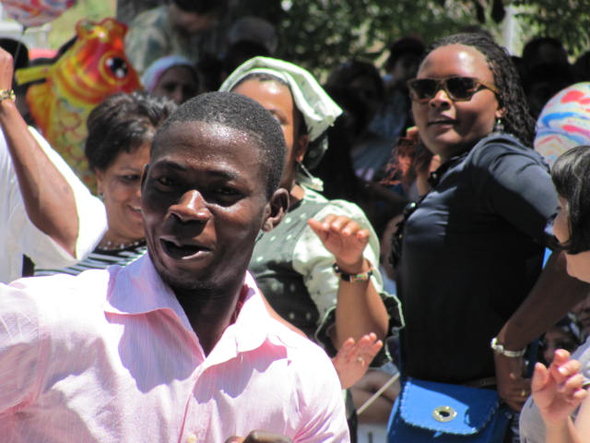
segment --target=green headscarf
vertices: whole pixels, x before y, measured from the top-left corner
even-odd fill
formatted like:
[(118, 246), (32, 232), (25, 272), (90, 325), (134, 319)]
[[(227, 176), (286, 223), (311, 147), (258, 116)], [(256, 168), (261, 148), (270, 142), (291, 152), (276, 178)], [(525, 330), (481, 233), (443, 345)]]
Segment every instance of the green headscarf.
[[(327, 141), (324, 136), (326, 131), (334, 122), (338, 116), (342, 113), (342, 109), (335, 103), (321, 86), (311, 73), (301, 67), (285, 61), (273, 58), (259, 56), (246, 61), (230, 74), (220, 87), (219, 91), (230, 91), (247, 76), (254, 74), (266, 74), (275, 77), (288, 84), (296, 106), (303, 116), (307, 129), (310, 142), (303, 161), (305, 168), (313, 169), (318, 164), (327, 148)], [(309, 174), (304, 170), (299, 173), (299, 180), (317, 189), (317, 182), (315, 185), (309, 182)]]

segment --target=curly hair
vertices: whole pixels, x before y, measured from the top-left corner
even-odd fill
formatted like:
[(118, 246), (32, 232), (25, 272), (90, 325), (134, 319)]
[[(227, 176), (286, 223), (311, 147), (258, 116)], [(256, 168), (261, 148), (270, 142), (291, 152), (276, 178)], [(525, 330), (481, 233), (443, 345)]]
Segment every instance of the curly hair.
[(535, 128), (535, 122), (530, 113), (527, 100), (522, 87), (521, 80), (515, 65), (507, 51), (496, 43), (491, 37), (483, 33), (460, 33), (445, 37), (435, 42), (427, 51), (426, 56), (435, 49), (445, 46), (456, 44), (473, 47), (484, 56), (493, 75), (495, 84), (499, 92), (497, 96), (500, 106), (506, 110), (503, 119), (504, 131), (517, 137), (527, 146), (531, 147), (533, 144)]
[(110, 96), (92, 110), (87, 120), (88, 135), (85, 144), (85, 154), (92, 171), (104, 171), (114, 162), (119, 153), (124, 152), (131, 153), (144, 143), (152, 140), (156, 130), (176, 108), (175, 103), (168, 99), (150, 95), (142, 91), (137, 91), (130, 94), (124, 93), (117, 93)]

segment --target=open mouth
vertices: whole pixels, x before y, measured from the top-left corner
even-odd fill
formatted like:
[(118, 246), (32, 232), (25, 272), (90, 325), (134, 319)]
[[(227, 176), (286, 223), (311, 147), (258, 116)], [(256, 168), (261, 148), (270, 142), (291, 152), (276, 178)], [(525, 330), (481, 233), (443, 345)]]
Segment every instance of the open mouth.
[(195, 258), (210, 252), (210, 249), (201, 246), (195, 245), (182, 245), (180, 246), (173, 242), (167, 240), (161, 239), (160, 241), (163, 248), (166, 253), (171, 257), (175, 259), (186, 259)]
[(133, 215), (136, 216), (140, 217), (142, 216), (142, 212), (141, 207), (138, 207), (128, 206), (128, 208)]

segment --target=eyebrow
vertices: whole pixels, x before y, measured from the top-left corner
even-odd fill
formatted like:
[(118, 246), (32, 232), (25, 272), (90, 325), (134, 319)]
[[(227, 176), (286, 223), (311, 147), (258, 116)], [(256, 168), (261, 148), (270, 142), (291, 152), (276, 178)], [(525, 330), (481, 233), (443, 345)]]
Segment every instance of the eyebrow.
[[(172, 161), (166, 160), (161, 160), (152, 165), (154, 168), (158, 168), (171, 169), (182, 173), (189, 172), (190, 168), (187, 166)], [(238, 179), (240, 178), (239, 174), (234, 172), (225, 170), (220, 170), (211, 169), (204, 171), (205, 174), (216, 177), (224, 179), (228, 181)]]

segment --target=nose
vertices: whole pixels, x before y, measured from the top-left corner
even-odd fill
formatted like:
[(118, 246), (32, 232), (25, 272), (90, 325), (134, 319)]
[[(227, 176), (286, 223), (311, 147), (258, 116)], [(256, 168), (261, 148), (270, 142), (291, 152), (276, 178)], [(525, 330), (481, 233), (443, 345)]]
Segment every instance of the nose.
[(183, 223), (196, 222), (204, 224), (211, 218), (211, 213), (207, 207), (206, 201), (201, 193), (196, 190), (191, 190), (184, 193), (176, 204), (170, 207), (170, 213)]
[(435, 94), (431, 99), (429, 103), (431, 107), (445, 106), (449, 106), (451, 102), (451, 98), (450, 98), (445, 90), (442, 87), (437, 90)]

